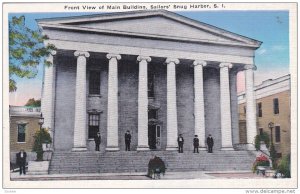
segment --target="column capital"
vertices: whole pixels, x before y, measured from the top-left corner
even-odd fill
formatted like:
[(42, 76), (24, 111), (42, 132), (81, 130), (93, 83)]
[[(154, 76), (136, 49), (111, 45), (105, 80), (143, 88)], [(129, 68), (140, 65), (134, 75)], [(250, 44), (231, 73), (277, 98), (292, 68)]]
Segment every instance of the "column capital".
[(175, 58), (167, 58), (165, 62), (168, 64), (172, 62), (176, 64), (179, 64), (180, 60), (179, 62), (179, 59)]
[(137, 59), (140, 63), (143, 59), (144, 60), (147, 62), (151, 62), (151, 57), (147, 56), (143, 56), (141, 55), (137, 57)]
[(220, 63), (219, 66), (221, 68), (225, 67), (232, 68), (233, 67), (232, 63)]
[(75, 51), (74, 54), (74, 56), (79, 57), (79, 56), (83, 56), (87, 58), (91, 56), (90, 55), (88, 52), (84, 51)]
[(56, 50), (52, 50), (51, 52), (50, 50), (50, 55), (52, 55), (53, 56), (57, 54), (57, 51)]
[(110, 53), (105, 56), (109, 59), (116, 58), (118, 60), (122, 59), (121, 58), (121, 55), (120, 54), (116, 54)]
[(193, 66), (202, 65), (204, 68), (207, 64), (207, 62), (202, 60), (196, 60), (193, 62)]
[(258, 70), (257, 69), (256, 65), (250, 64), (246, 64), (248, 65), (244, 65), (244, 69), (246, 70), (250, 69), (254, 70)]

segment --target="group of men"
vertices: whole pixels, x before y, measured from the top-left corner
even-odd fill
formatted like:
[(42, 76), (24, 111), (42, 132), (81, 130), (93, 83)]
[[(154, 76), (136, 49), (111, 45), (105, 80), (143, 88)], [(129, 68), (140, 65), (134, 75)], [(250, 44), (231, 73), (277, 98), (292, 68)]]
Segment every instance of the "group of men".
[[(126, 151), (130, 151), (131, 135), (129, 131), (127, 130), (125, 134), (125, 149)], [(212, 153), (212, 150), (214, 143), (213, 139), (210, 133), (208, 137), (207, 136), (207, 141), (206, 141), (208, 149), (208, 153)], [(179, 137), (177, 138), (178, 146), (178, 151), (179, 153), (183, 153), (183, 148), (184, 140), (181, 133), (180, 135), (179, 133)], [(99, 147), (101, 142), (101, 136), (99, 131), (94, 139), (96, 148), (95, 149), (96, 151), (100, 151)], [(194, 152), (195, 153), (199, 153), (199, 140), (197, 135), (196, 134), (193, 140)]]
[[(214, 143), (213, 138), (210, 133), (208, 137), (207, 136), (207, 141), (206, 141), (208, 149), (208, 153), (212, 153), (214, 151), (212, 151)], [(179, 137), (177, 138), (178, 146), (178, 151), (179, 153), (183, 153), (183, 148), (184, 140), (181, 133), (180, 135), (179, 133)], [(195, 135), (193, 141), (194, 150), (193, 153), (199, 153), (199, 140), (197, 135)]]

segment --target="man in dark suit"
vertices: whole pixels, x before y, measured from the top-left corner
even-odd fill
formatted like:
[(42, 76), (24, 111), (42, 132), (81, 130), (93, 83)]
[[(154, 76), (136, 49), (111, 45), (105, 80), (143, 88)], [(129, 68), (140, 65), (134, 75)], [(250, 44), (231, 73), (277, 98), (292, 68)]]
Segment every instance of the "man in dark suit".
[(179, 133), (179, 137), (177, 138), (178, 146), (179, 149), (178, 150), (179, 153), (183, 153), (183, 148), (184, 140), (181, 133), (180, 135)]
[(20, 171), (20, 175), (22, 175), (22, 172), (25, 176), (26, 172), (25, 168), (26, 164), (26, 160), (27, 154), (23, 149), (21, 150), (20, 151), (20, 152), (16, 154), (17, 162), (18, 167), (19, 165)]
[(129, 131), (128, 129), (125, 134), (125, 148), (126, 146), (125, 150), (127, 151), (130, 151), (131, 135)]
[(192, 153), (196, 153), (196, 150), (198, 154), (199, 152), (198, 148), (199, 146), (199, 140), (197, 135), (196, 134), (193, 140), (194, 152)]
[(208, 153), (212, 153), (213, 151), (212, 150), (214, 143), (213, 139), (210, 133), (208, 137), (207, 138)]
[(101, 136), (99, 131), (95, 137), (94, 136), (95, 145), (95, 149), (96, 151), (100, 151), (99, 146), (101, 142)]

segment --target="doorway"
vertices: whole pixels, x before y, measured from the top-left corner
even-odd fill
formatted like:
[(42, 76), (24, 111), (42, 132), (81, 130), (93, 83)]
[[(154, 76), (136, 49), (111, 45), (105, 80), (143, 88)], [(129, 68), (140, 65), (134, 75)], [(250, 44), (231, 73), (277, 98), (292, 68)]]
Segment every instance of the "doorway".
[(161, 147), (161, 127), (158, 125), (148, 125), (148, 144), (150, 149), (153, 150), (159, 150)]

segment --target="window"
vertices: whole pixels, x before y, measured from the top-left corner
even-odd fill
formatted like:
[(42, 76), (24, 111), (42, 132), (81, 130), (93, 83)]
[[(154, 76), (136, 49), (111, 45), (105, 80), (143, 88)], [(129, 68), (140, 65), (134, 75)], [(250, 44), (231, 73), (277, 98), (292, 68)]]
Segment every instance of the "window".
[(162, 126), (156, 125), (156, 146), (160, 146), (161, 132), (161, 127)]
[(148, 71), (148, 97), (153, 98), (154, 98), (154, 73), (152, 71)]
[(260, 101), (257, 105), (257, 109), (258, 113), (257, 111), (258, 117), (262, 117), (262, 104)]
[(278, 98), (274, 98), (276, 99), (273, 99), (273, 108), (274, 114), (279, 114), (279, 103)]
[(244, 111), (244, 114), (246, 114), (246, 106), (243, 107)]
[(281, 137), (280, 134), (280, 126), (275, 126), (275, 142), (280, 142)]
[(26, 124), (18, 124), (18, 142), (25, 142), (25, 134)]
[(157, 111), (156, 109), (149, 109), (148, 112), (148, 119), (157, 119), (158, 118)]
[(89, 114), (89, 125), (88, 138), (94, 138), (97, 134), (97, 133), (99, 130), (100, 115), (98, 114)]
[(263, 128), (259, 128), (259, 133), (261, 136), (263, 132)]
[(100, 95), (100, 71), (90, 71), (89, 80), (89, 94)]

